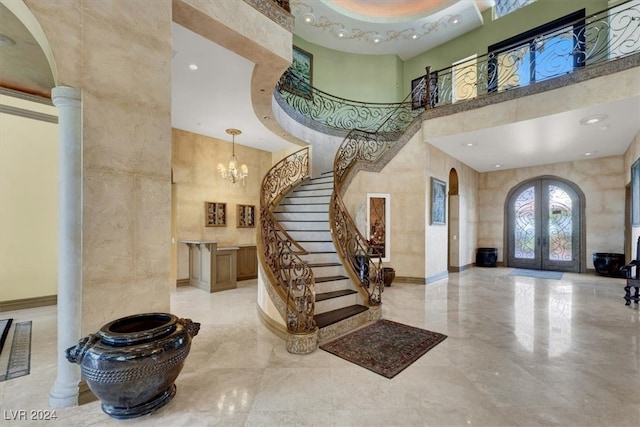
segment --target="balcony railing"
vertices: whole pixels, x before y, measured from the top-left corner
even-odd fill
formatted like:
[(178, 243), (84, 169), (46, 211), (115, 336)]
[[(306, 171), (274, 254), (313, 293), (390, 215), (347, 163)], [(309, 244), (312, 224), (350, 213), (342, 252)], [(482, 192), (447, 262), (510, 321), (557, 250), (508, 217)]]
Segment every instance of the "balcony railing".
[[(333, 95), (311, 86), (291, 68), (282, 77), (275, 91), (276, 99), (289, 115), (306, 126), (328, 134), (343, 131), (343, 135), (354, 129), (370, 132), (399, 132), (426, 108), (432, 108), (459, 103), (546, 81), (601, 64), (640, 53), (640, 6), (630, 1), (598, 13), (569, 22), (563, 22), (562, 26), (534, 34), (519, 42), (440, 70), (432, 71), (427, 66), (427, 72), (420, 82), (425, 88), (428, 79), (428, 90), (413, 96), (409, 103), (368, 103), (350, 100)], [(386, 128), (378, 129), (380, 122), (402, 110), (405, 120), (390, 122)]]
[(419, 102), (428, 108), (432, 108), (464, 101), (542, 82), (600, 64), (622, 58), (640, 52), (640, 6), (636, 3), (628, 2), (584, 18), (579, 18), (548, 30), (526, 37), (510, 46), (502, 46), (497, 50), (438, 71), (428, 72), (429, 90)]

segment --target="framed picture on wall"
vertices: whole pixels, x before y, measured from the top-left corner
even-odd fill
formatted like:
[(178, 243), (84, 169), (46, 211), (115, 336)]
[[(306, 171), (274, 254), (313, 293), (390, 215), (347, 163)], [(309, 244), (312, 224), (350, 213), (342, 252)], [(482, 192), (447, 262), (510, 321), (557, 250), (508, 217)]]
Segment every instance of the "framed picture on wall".
[(631, 221), (633, 226), (640, 226), (640, 158), (633, 163), (631, 167)]
[(446, 183), (431, 176), (431, 225), (446, 225)]
[(240, 205), (240, 203), (237, 207), (237, 228), (244, 228), (255, 227), (255, 205)]
[(281, 85), (283, 89), (297, 95), (308, 99), (312, 99), (313, 71), (313, 55), (296, 46), (293, 46), (293, 53), (292, 64), (281, 81)]
[(205, 202), (205, 227), (217, 227), (226, 226), (226, 203)]
[(383, 262), (390, 262), (390, 232), (391, 226), (390, 213), (391, 209), (390, 204), (390, 194), (384, 193), (367, 193), (367, 213), (366, 217), (367, 223), (367, 231), (366, 236), (373, 251), (372, 256), (380, 256)]

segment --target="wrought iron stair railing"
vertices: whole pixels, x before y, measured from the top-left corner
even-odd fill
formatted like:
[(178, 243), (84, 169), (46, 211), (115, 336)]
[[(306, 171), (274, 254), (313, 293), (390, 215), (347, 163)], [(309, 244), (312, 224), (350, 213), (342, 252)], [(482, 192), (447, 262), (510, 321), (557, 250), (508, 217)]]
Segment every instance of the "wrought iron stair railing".
[(306, 252), (283, 228), (274, 215), (274, 210), (287, 191), (309, 177), (309, 148), (304, 148), (284, 158), (269, 170), (262, 181), (260, 204), (260, 227), (258, 231), (258, 241), (260, 246), (258, 252), (262, 264), (265, 268), (265, 273), (284, 305), (284, 315), (288, 333), (299, 334), (311, 333), (317, 329), (314, 319), (315, 285), (312, 269), (298, 256)]
[[(339, 147), (335, 157), (333, 170), (334, 176), (334, 188), (331, 199), (329, 217), (335, 246), (352, 281), (359, 284), (359, 291), (369, 306), (376, 306), (382, 304), (382, 293), (384, 289), (384, 280), (382, 268), (382, 256), (360, 231), (344, 203), (343, 196), (349, 182), (348, 178), (358, 163), (375, 164), (381, 161), (386, 153), (392, 149), (402, 134), (423, 112), (423, 108), (413, 108), (411, 100), (426, 90), (426, 82), (424, 78), (414, 89), (412, 93), (380, 122), (374, 131), (366, 131), (358, 129), (352, 129)], [(362, 274), (362, 263), (368, 264), (368, 274)]]

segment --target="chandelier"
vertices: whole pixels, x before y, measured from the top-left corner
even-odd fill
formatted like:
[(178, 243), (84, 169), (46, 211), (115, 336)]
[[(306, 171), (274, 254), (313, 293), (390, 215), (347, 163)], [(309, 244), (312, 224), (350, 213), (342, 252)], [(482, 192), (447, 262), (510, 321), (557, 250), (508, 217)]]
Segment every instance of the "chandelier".
[(226, 133), (232, 135), (232, 155), (229, 160), (227, 169), (221, 162), (217, 166), (218, 172), (222, 178), (228, 180), (231, 185), (235, 185), (240, 180), (244, 186), (245, 182), (245, 179), (248, 175), (248, 168), (245, 163), (238, 167), (238, 161), (235, 155), (235, 136), (241, 134), (241, 130), (230, 128), (232, 129), (226, 129)]

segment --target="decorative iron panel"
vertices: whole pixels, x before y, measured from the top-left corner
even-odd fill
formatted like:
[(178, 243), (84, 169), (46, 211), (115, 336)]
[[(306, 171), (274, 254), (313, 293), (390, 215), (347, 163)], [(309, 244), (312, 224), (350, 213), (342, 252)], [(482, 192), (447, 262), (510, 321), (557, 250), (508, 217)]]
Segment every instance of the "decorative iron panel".
[(549, 239), (548, 243), (549, 259), (553, 261), (572, 261), (572, 232), (573, 228), (572, 219), (572, 200), (569, 194), (560, 187), (553, 185), (548, 185), (549, 195), (548, 231)]
[(534, 259), (536, 246), (536, 228), (535, 209), (536, 205), (535, 196), (535, 187), (531, 186), (520, 193), (514, 205), (515, 235), (515, 241), (514, 254), (516, 258), (529, 259)]

